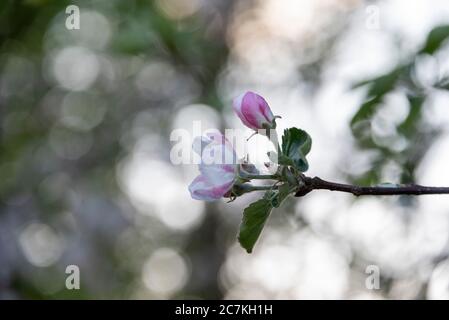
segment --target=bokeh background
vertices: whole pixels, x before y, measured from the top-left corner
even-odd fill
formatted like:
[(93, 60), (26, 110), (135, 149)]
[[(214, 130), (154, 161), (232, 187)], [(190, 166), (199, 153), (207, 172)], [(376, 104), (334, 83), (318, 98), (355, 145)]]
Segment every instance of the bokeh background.
[[(201, 121), (205, 128), (244, 128), (231, 109), (232, 98), (248, 89), (262, 94), (282, 120), (278, 121), (279, 131), (293, 125), (307, 130), (313, 138), (309, 174), (336, 181), (366, 184), (414, 182), (437, 186), (449, 186), (449, 98), (448, 87), (449, 64), (448, 27), (434, 28), (449, 23), (449, 1), (403, 0), (379, 1), (343, 0), (211, 0), (101, 1), (1, 0), (0, 11), (0, 299), (109, 298), (140, 299), (188, 298), (211, 299), (449, 299), (449, 196), (355, 198), (346, 194), (316, 191), (300, 199), (292, 198), (273, 212), (253, 254), (249, 255), (235, 241), (243, 208), (258, 196), (248, 195), (233, 202), (202, 203), (191, 199), (186, 188), (198, 171), (194, 165), (174, 166), (170, 161), (170, 133), (179, 127), (191, 131), (193, 121)], [(65, 289), (66, 265), (80, 266), (81, 290)], [(79, 5), (81, 16), (80, 30), (68, 30), (65, 26), (67, 5)], [(380, 290), (370, 290), (365, 287), (368, 265), (380, 267)]]

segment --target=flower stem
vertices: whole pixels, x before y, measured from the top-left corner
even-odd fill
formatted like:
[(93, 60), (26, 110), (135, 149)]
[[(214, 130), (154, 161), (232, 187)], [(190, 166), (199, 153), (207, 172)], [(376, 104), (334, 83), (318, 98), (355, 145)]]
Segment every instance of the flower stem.
[(252, 175), (246, 174), (242, 176), (242, 178), (249, 179), (270, 179), (274, 180), (278, 179), (278, 176), (274, 175)]
[(269, 186), (252, 186), (251, 189), (251, 191), (266, 191), (270, 190), (277, 189), (277, 187)]

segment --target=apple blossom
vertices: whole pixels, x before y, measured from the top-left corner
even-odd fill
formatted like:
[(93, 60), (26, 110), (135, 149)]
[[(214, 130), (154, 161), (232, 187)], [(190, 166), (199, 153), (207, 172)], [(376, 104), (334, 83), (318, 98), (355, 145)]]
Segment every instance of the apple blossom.
[(193, 150), (201, 156), (201, 162), (199, 165), (200, 175), (193, 180), (189, 187), (190, 193), (193, 199), (211, 201), (219, 199), (226, 195), (229, 195), (237, 177), (237, 167), (236, 154), (230, 142), (220, 133), (209, 133), (207, 136), (194, 139)]
[(273, 129), (276, 127), (275, 120), (276, 118), (273, 114), (268, 104), (263, 97), (251, 91), (247, 91), (247, 92), (241, 95), (234, 99), (233, 104), (234, 110), (243, 123), (245, 125), (253, 130), (266, 129), (270, 128)]

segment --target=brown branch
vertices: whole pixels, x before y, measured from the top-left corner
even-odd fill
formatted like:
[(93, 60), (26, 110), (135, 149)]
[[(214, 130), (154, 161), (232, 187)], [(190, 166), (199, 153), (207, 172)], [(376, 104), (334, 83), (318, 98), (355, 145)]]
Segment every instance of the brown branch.
[(312, 178), (303, 176), (304, 187), (303, 185), (294, 196), (301, 197), (314, 190), (326, 190), (350, 193), (356, 196), (369, 195), (413, 195), (436, 194), (449, 194), (449, 187), (431, 187), (418, 185), (412, 184), (414, 185), (383, 186), (374, 186), (366, 187), (332, 182), (321, 179), (317, 177)]

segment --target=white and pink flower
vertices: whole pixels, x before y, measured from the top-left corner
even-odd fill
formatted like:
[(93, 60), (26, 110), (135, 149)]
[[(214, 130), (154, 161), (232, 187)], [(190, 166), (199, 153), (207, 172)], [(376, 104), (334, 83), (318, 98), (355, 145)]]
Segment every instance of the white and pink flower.
[(200, 175), (193, 180), (189, 187), (190, 194), (193, 199), (208, 201), (218, 200), (224, 196), (229, 195), (237, 176), (237, 160), (235, 150), (227, 139), (220, 133), (208, 133), (205, 137), (196, 138), (193, 145), (193, 150), (201, 156), (201, 162), (199, 165)]

